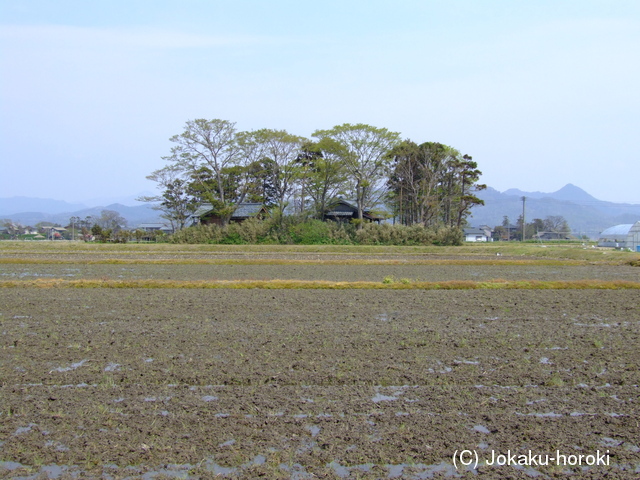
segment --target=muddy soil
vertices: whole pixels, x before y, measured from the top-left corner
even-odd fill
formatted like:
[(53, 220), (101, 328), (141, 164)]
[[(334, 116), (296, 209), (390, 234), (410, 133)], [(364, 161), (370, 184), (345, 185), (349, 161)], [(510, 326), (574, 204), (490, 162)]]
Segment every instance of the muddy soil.
[[(64, 289), (0, 289), (0, 475), (12, 478), (128, 478), (215, 478), (429, 478), (442, 475), (494, 478), (564, 477), (572, 473), (582, 478), (629, 478), (640, 471), (638, 429), (640, 310), (637, 291), (591, 290), (412, 291)], [(607, 466), (473, 466), (456, 472), (452, 456), (461, 449), (473, 450), (490, 461), (492, 453), (589, 454), (609, 452)], [(377, 280), (394, 273), (378, 266)], [(289, 273), (314, 275), (315, 266)]]
[(282, 279), (348, 281), (381, 281), (388, 276), (415, 281), (440, 281), (459, 280), (482, 281), (497, 279), (514, 280), (566, 281), (587, 279), (608, 281), (615, 280), (640, 281), (640, 268), (630, 266), (588, 265), (554, 266), (528, 265), (519, 266), (509, 265), (303, 265), (179, 265), (143, 264), (122, 265), (100, 264), (93, 265), (79, 264), (0, 264), (0, 280), (31, 280), (39, 278), (88, 279), (115, 279), (228, 280), (259, 280)]

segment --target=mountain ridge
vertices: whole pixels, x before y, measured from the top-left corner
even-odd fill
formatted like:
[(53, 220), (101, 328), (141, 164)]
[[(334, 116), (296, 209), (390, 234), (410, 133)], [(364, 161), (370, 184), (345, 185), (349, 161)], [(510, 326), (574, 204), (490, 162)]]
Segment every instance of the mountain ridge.
[(535, 218), (543, 219), (548, 216), (563, 216), (576, 236), (586, 235), (592, 238), (596, 238), (602, 230), (614, 225), (634, 223), (640, 219), (640, 204), (615, 203), (599, 200), (573, 184), (568, 184), (555, 192), (527, 192), (516, 189), (510, 189), (500, 192), (490, 187), (485, 190), (478, 192), (477, 196), (486, 202), (484, 206), (477, 206), (473, 208), (469, 221), (470, 226), (487, 225), (492, 226), (501, 225), (505, 216), (514, 224), (522, 213), (523, 206), (522, 197), (526, 197), (525, 206), (525, 215), (527, 224)]
[(158, 211), (154, 210), (150, 205), (146, 204), (138, 206), (128, 206), (117, 203), (108, 205), (84, 208), (79, 210), (73, 211), (55, 213), (41, 212), (20, 212), (12, 214), (0, 214), (0, 221), (5, 219), (20, 223), (24, 225), (33, 226), (40, 222), (49, 222), (63, 225), (67, 225), (71, 217), (79, 217), (83, 219), (89, 216), (100, 217), (102, 210), (110, 210), (118, 212), (128, 223), (128, 227), (134, 227), (141, 223), (147, 223), (164, 222), (159, 215)]

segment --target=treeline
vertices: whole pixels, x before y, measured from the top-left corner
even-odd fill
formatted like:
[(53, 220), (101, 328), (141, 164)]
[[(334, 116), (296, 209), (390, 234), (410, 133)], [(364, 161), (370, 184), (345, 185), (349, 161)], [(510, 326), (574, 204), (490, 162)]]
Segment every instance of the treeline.
[(562, 216), (556, 215), (548, 216), (543, 219), (535, 218), (530, 222), (524, 224), (524, 232), (523, 230), (523, 216), (521, 215), (517, 218), (516, 225), (512, 224), (508, 216), (504, 216), (502, 224), (494, 227), (494, 234), (498, 239), (505, 240), (517, 240), (522, 241), (524, 233), (524, 240), (530, 239), (538, 237), (542, 234), (546, 234), (547, 239), (568, 239), (572, 237), (571, 229), (566, 219)]
[(203, 203), (211, 204), (216, 215), (226, 224), (238, 203), (247, 202), (262, 203), (272, 210), (292, 215), (300, 221), (311, 219), (322, 220), (330, 204), (339, 197), (348, 198), (357, 208), (357, 218), (354, 222), (358, 229), (363, 228), (363, 213), (368, 210), (406, 226), (460, 228), (465, 225), (472, 206), (484, 203), (474, 193), (486, 186), (478, 184), (481, 173), (470, 156), (461, 154), (454, 148), (438, 143), (417, 144), (410, 140), (401, 140), (399, 133), (363, 124), (344, 124), (325, 130), (316, 130), (310, 139), (291, 134), (283, 130), (263, 129), (247, 132), (237, 131), (233, 122), (217, 119), (187, 121), (183, 133), (170, 138), (173, 146), (169, 155), (163, 158), (167, 164), (146, 177), (156, 182), (161, 194), (140, 199), (154, 204), (177, 231), (184, 228), (190, 215)]

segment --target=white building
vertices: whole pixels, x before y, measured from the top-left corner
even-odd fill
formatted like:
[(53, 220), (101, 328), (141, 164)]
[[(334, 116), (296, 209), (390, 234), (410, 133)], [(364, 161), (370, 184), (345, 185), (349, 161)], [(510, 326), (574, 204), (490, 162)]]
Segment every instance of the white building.
[(609, 247), (625, 249), (630, 249), (634, 251), (640, 252), (640, 220), (634, 224), (623, 224), (614, 226), (606, 229), (599, 235), (598, 246), (603, 247)]
[(470, 242), (486, 242), (490, 240), (487, 236), (487, 232), (484, 229), (478, 228), (464, 228), (464, 233), (465, 241)]

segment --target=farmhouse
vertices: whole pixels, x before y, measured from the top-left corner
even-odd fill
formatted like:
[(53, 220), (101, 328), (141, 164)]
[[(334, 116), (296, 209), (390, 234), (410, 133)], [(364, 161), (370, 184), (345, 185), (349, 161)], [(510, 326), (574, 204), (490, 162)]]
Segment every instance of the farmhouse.
[[(242, 222), (250, 218), (257, 218), (261, 219), (267, 217), (269, 213), (265, 206), (261, 203), (238, 203), (228, 222)], [(212, 224), (223, 225), (222, 217), (213, 209), (212, 204), (202, 204), (189, 218), (187, 222), (187, 226), (202, 224)]]
[(470, 242), (485, 242), (489, 241), (486, 230), (479, 228), (464, 228), (464, 236), (465, 241)]
[(62, 227), (48, 226), (43, 226), (42, 229), (43, 233), (46, 234), (47, 238), (52, 240), (57, 239), (62, 239), (63, 237), (63, 233), (67, 231), (68, 230)]
[(598, 246), (603, 247), (609, 247), (625, 249), (630, 249), (634, 251), (640, 252), (640, 220), (634, 224), (623, 224), (614, 226), (606, 229), (599, 235)]
[(146, 232), (153, 232), (160, 231), (166, 234), (170, 234), (174, 233), (173, 228), (163, 223), (143, 223), (138, 225), (137, 229)]
[[(323, 219), (324, 221), (330, 220), (338, 222), (350, 222), (351, 220), (358, 219), (358, 208), (350, 203), (342, 199), (338, 199), (338, 200), (330, 204), (324, 214)], [(363, 212), (363, 218), (365, 221), (381, 223), (382, 218), (373, 214), (368, 209)]]

